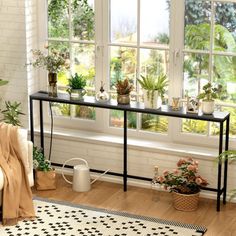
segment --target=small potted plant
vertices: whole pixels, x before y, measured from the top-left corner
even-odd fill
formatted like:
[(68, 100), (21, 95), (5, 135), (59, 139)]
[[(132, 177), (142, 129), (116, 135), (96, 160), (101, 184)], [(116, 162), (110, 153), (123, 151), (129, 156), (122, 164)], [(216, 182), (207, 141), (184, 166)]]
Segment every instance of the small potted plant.
[(123, 104), (123, 105), (131, 103), (130, 102), (130, 93), (133, 89), (133, 85), (131, 84), (130, 83), (128, 79), (124, 79), (126, 80), (118, 80), (116, 84), (116, 88), (118, 96), (117, 95), (117, 100), (118, 104)]
[(54, 168), (52, 168), (50, 161), (46, 159), (41, 150), (38, 148), (34, 146), (33, 149), (33, 164), (35, 172), (35, 185), (37, 190), (49, 190), (56, 189), (56, 173)]
[(198, 99), (202, 99), (202, 102), (201, 107), (203, 114), (209, 114), (209, 115), (213, 113), (214, 111), (214, 107), (215, 103), (214, 99), (218, 98), (219, 96), (222, 92), (222, 85), (218, 85), (214, 86), (210, 82), (203, 86), (203, 92), (198, 95)]
[(168, 85), (167, 75), (161, 74), (160, 75), (156, 77), (150, 76), (145, 76), (141, 75), (141, 79), (137, 79), (140, 84), (143, 90), (144, 98), (144, 104), (145, 108), (153, 108), (157, 109), (161, 106), (162, 102), (162, 98), (164, 97), (165, 90)]
[(24, 115), (26, 114), (22, 113), (20, 107), (21, 103), (15, 102), (6, 101), (5, 103), (5, 107), (7, 107), (2, 111), (1, 112), (3, 115), (3, 121), (6, 123), (11, 124), (15, 126), (21, 126), (21, 123), (19, 117), (20, 115)]
[(173, 195), (174, 206), (177, 210), (188, 211), (192, 211), (197, 209), (199, 200), (200, 187), (208, 185), (208, 182), (198, 174), (198, 162), (193, 160), (192, 158), (181, 158), (177, 163), (177, 168), (172, 171), (173, 172), (165, 170), (161, 176), (157, 176), (153, 181), (154, 183), (158, 183), (164, 186), (165, 189), (170, 191)]
[(72, 100), (80, 100), (84, 98), (82, 97), (86, 94), (86, 90), (84, 89), (86, 85), (86, 81), (85, 77), (81, 74), (79, 76), (76, 72), (74, 76), (72, 75), (70, 79), (68, 80), (69, 84), (68, 83), (69, 89), (66, 91), (68, 91)]

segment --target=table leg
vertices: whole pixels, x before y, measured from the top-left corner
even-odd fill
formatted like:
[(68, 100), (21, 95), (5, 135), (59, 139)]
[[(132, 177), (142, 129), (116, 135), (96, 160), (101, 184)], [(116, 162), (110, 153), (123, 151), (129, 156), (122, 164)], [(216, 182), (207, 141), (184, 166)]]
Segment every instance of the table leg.
[(40, 142), (42, 150), (43, 155), (44, 153), (44, 135), (43, 120), (43, 104), (42, 100), (39, 101), (40, 107)]
[(124, 191), (127, 191), (127, 111), (124, 110), (124, 136), (123, 153), (123, 187)]
[[(219, 161), (218, 166), (218, 175), (217, 192), (217, 211), (220, 211), (220, 204), (221, 188), (221, 177), (222, 169), (222, 165)], [(219, 143), (219, 154), (222, 153), (223, 145), (223, 122), (221, 122), (220, 125)]]
[[(224, 185), (223, 200), (223, 204), (226, 204), (226, 200), (227, 184), (227, 180), (228, 164), (228, 159), (226, 159), (224, 165)], [(229, 131), (230, 117), (228, 117), (228, 119), (226, 121), (226, 129), (225, 144), (225, 151), (227, 151), (229, 146)]]
[(34, 124), (33, 109), (33, 100), (30, 96), (30, 128), (31, 140), (34, 144)]

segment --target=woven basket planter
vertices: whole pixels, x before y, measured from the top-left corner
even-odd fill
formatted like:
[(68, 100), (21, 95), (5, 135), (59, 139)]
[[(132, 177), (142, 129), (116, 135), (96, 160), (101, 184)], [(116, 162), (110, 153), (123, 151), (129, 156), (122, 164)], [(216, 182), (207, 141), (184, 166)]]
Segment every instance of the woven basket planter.
[(172, 192), (173, 202), (174, 208), (181, 211), (193, 211), (197, 209), (198, 208), (199, 198), (200, 193), (192, 194), (182, 194), (174, 192)]

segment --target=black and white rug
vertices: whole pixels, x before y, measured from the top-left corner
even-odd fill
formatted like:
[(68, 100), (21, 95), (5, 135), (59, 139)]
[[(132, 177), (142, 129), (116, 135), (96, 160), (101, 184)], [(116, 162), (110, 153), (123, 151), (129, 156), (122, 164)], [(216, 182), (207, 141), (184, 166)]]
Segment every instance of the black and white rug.
[(104, 209), (100, 209), (79, 205), (74, 205), (63, 202), (52, 201), (36, 198), (34, 202), (37, 212), (37, 219), (33, 221), (21, 221), (17, 226), (3, 227), (0, 228), (0, 236), (58, 236), (78, 236), (82, 235), (87, 236), (137, 236), (135, 235), (146, 236), (162, 235), (169, 236), (173, 235), (184, 236), (201, 236), (206, 232), (206, 228), (199, 226), (164, 220), (148, 217), (134, 215), (122, 212), (109, 211)]

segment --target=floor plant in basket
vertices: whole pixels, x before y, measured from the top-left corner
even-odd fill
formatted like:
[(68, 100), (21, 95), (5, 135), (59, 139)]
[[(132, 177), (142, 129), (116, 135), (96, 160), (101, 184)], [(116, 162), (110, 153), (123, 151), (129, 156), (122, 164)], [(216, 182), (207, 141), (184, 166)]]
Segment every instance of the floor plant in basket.
[(177, 168), (172, 171), (165, 170), (161, 176), (157, 176), (153, 181), (162, 185), (163, 185), (165, 189), (171, 191), (173, 196), (174, 206), (177, 210), (188, 211), (192, 211), (197, 209), (199, 199), (200, 187), (208, 185), (207, 180), (202, 177), (202, 176), (198, 174), (198, 161), (196, 161), (191, 158), (181, 158), (177, 163)]
[(42, 150), (35, 146), (33, 148), (33, 162), (35, 173), (35, 185), (37, 190), (45, 190), (56, 189), (56, 173), (54, 168), (52, 168), (51, 163), (50, 161), (46, 159), (42, 151)]

